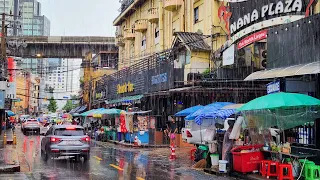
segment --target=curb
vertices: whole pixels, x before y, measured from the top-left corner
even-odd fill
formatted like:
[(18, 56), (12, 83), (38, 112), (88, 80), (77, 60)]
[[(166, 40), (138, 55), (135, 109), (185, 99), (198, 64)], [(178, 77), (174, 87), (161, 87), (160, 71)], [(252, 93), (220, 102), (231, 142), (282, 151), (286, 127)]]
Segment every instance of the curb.
[[(0, 150), (6, 151), (5, 150), (6, 148), (10, 148), (11, 149), (11, 153), (10, 151), (11, 156), (9, 158), (13, 160), (9, 162), (5, 162), (1, 165), (0, 166), (0, 174), (3, 173), (7, 173), (20, 172), (20, 165), (19, 158), (17, 150), (10, 145), (4, 146), (5, 147)], [(6, 153), (4, 152), (3, 152), (1, 153)]]
[(13, 172), (20, 172), (20, 165), (6, 165), (6, 167), (0, 167), (0, 173), (6, 172), (4, 173)]
[(243, 174), (235, 172), (231, 172), (230, 175), (230, 177), (238, 178), (242, 179), (251, 180), (262, 180), (266, 178), (260, 177), (251, 176), (250, 174)]
[(126, 146), (126, 147), (141, 148), (169, 148), (169, 145), (155, 145), (143, 144), (139, 146), (133, 145), (135, 144), (121, 143), (122, 142), (108, 140), (107, 142), (112, 143), (118, 145)]

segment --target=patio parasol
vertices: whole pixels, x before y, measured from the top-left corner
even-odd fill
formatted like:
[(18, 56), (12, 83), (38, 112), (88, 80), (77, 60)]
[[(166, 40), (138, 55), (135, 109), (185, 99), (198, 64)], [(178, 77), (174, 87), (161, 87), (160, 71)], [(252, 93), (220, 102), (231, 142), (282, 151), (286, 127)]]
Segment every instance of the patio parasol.
[(103, 109), (99, 111), (96, 111), (93, 115), (93, 117), (101, 118), (103, 115), (118, 115), (124, 110), (116, 109)]
[(313, 121), (320, 116), (319, 110), (320, 104), (320, 100), (307, 95), (295, 93), (289, 93), (281, 92), (279, 93), (271, 94), (260, 97), (253, 100), (245, 104), (241, 107), (236, 110), (240, 111), (246, 117), (247, 125), (251, 126), (252, 125), (256, 126), (260, 128), (267, 128), (271, 127), (276, 126), (281, 129), (288, 129)]
[(62, 116), (62, 118), (64, 118), (71, 119), (72, 117), (72, 115), (68, 113), (64, 113)]
[(182, 116), (189, 116), (187, 115), (191, 114), (204, 107), (205, 106), (199, 105), (191, 107), (190, 107), (176, 113), (175, 116), (181, 117)]
[(218, 110), (225, 106), (233, 104), (234, 103), (226, 102), (217, 102), (207, 105), (191, 114), (190, 114), (184, 119), (187, 120), (193, 120), (197, 117), (201, 115), (205, 116), (205, 114), (213, 112)]

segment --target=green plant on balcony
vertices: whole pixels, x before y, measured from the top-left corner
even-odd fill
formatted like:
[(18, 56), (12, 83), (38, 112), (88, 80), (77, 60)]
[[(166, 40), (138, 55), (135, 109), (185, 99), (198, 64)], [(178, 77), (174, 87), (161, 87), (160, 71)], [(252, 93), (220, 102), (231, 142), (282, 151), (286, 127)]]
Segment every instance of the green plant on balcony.
[(210, 78), (210, 69), (208, 68), (203, 72), (202, 73), (202, 77), (205, 78)]

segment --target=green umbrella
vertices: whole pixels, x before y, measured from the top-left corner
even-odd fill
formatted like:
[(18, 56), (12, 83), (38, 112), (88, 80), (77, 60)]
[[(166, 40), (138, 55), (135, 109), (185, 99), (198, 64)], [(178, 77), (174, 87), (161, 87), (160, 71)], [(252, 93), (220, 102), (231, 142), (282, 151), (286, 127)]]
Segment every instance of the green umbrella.
[(94, 109), (87, 111), (82, 113), (81, 115), (80, 113), (80, 116), (84, 116), (85, 117), (97, 110), (98, 109)]
[(275, 109), (282, 108), (280, 109), (294, 108), (312, 106), (320, 106), (320, 100), (310, 96), (302, 94), (295, 93), (291, 93), (279, 92), (281, 93), (276, 93), (263, 96), (255, 99), (245, 104), (241, 107), (236, 110), (241, 111), (259, 110), (268, 109)]
[(122, 110), (118, 109), (105, 109), (96, 114), (107, 115), (119, 115), (120, 114)]
[(312, 122), (320, 116), (318, 109), (319, 109), (320, 105), (320, 100), (307, 95), (295, 93), (287, 93), (281, 92), (279, 93), (271, 94), (257, 98), (245, 104), (241, 107), (236, 110), (240, 111), (246, 117), (247, 125), (253, 125), (260, 128), (269, 128), (275, 126), (281, 129), (288, 129), (292, 128), (296, 126), (302, 125), (308, 122)]

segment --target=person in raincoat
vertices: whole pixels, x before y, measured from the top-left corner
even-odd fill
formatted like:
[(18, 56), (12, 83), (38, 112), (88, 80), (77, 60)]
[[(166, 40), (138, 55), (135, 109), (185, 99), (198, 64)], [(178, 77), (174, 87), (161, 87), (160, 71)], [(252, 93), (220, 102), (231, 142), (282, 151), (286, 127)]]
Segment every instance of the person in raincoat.
[(222, 160), (226, 160), (226, 161), (230, 162), (230, 152), (233, 146), (233, 139), (231, 139), (229, 138), (233, 128), (235, 121), (231, 120), (228, 120), (229, 127), (227, 131), (225, 133), (223, 142), (222, 153)]

